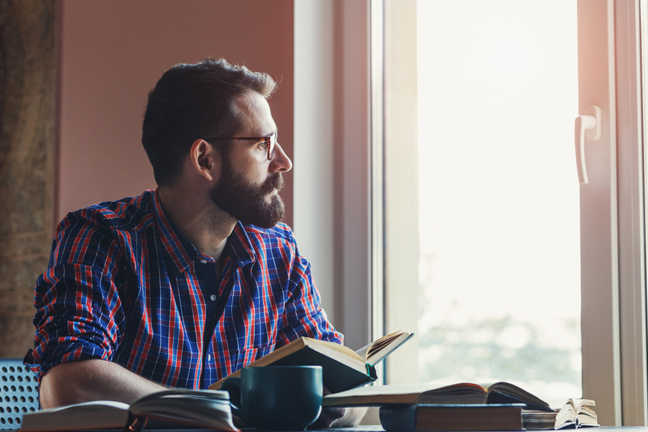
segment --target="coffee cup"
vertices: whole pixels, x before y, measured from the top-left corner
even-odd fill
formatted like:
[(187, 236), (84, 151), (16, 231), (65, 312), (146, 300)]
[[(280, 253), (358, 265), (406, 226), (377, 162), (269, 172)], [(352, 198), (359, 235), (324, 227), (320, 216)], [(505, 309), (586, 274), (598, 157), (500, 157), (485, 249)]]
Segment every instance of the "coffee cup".
[(229, 391), (233, 414), (239, 417), (249, 426), (264, 429), (291, 430), (304, 430), (318, 418), (321, 412), (323, 389), (321, 366), (267, 366), (263, 367), (246, 367), (241, 370), (241, 376), (228, 378), (222, 385), (221, 390)]

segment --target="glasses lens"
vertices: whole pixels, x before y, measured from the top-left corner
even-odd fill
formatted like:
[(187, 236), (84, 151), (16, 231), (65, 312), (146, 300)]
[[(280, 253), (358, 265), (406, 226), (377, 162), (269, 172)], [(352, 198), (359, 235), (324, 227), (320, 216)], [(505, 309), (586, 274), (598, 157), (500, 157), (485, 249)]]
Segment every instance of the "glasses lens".
[(274, 154), (275, 147), (277, 143), (277, 135), (278, 137), (277, 131), (270, 136), (270, 144), (268, 147), (268, 160), (270, 160), (273, 158)]

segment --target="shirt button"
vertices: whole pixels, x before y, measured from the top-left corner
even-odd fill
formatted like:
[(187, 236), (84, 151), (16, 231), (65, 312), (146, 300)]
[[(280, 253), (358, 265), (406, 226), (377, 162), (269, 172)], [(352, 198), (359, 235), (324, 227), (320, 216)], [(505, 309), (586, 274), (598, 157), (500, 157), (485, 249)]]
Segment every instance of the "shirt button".
[(216, 301), (217, 297), (215, 294), (213, 294), (210, 296), (210, 300), (212, 301)]
[(201, 264), (205, 264), (208, 262), (206, 260), (202, 259), (200, 261)]
[(208, 354), (207, 359), (207, 361), (211, 361), (211, 354)]

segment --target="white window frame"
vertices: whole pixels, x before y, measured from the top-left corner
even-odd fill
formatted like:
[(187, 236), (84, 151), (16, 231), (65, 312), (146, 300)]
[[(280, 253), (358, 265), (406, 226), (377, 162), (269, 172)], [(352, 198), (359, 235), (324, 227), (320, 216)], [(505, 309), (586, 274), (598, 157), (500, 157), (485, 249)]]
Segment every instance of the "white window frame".
[[(646, 425), (646, 359), (644, 193), (643, 154), (641, 143), (641, 126), (639, 44), (639, 1), (579, 0), (579, 31), (580, 109), (583, 114), (590, 105), (599, 105), (603, 112), (603, 137), (596, 143), (588, 143), (586, 163), (590, 174), (589, 184), (581, 186), (582, 239), (582, 296), (583, 382), (584, 396), (595, 399), (601, 423), (607, 425)], [(405, 158), (400, 152), (414, 152), (407, 144), (417, 141), (400, 139), (407, 128), (399, 129), (402, 119), (394, 120), (388, 113), (385, 117), (386, 157), (386, 245), (387, 326), (399, 327), (403, 321), (411, 323), (412, 317), (403, 318), (404, 311), (411, 311), (415, 305), (416, 293), (408, 292), (410, 284), (403, 284), (401, 277), (408, 270), (399, 255), (417, 249), (415, 243), (398, 250), (389, 249), (402, 238), (407, 226), (417, 223), (411, 216), (403, 223), (393, 222), (392, 217), (398, 212), (416, 213), (403, 192), (412, 189), (411, 173), (392, 174), (388, 164), (400, 165), (394, 158)], [(391, 103), (399, 103), (399, 95), (412, 91), (411, 81), (417, 80), (405, 68), (399, 69), (400, 60), (392, 62), (388, 53), (386, 57), (386, 111)], [(398, 367), (390, 368), (389, 382), (416, 381), (416, 359), (400, 358)], [(396, 30), (390, 36), (390, 20), (398, 21), (405, 12), (399, 7), (391, 8), (387, 0), (385, 50), (393, 43), (403, 46), (402, 33)], [(404, 369), (412, 372), (409, 378), (401, 376)], [(392, 109), (400, 114), (406, 103)], [(392, 277), (390, 269), (399, 269), (399, 274)], [(389, 145), (390, 140), (398, 144), (398, 148)]]
[(644, 169), (641, 109), (641, 81), (639, 23), (639, 1), (579, 0), (579, 108), (582, 115), (590, 105), (600, 106), (603, 115), (601, 140), (586, 144), (588, 173), (593, 173), (587, 185), (581, 185), (582, 334), (583, 376), (583, 396), (597, 400), (597, 412), (603, 425), (646, 425), (646, 339), (644, 197)]
[(648, 413), (647, 401), (646, 310), (645, 199), (645, 157), (643, 147), (642, 90), (640, 29), (641, 9), (639, 0), (616, 1), (614, 5), (616, 63), (617, 161), (619, 169), (617, 178), (618, 204), (619, 277), (621, 370), (621, 424), (628, 426), (646, 425)]
[(589, 182), (580, 188), (581, 238), (581, 314), (583, 382), (583, 396), (597, 401), (597, 413), (604, 424), (620, 424), (621, 391), (620, 380), (618, 239), (617, 222), (616, 100), (615, 93), (613, 3), (607, 0), (578, 0), (579, 114), (586, 114), (590, 106), (595, 105), (601, 109), (601, 137), (595, 142), (586, 142), (586, 156), (585, 161)]

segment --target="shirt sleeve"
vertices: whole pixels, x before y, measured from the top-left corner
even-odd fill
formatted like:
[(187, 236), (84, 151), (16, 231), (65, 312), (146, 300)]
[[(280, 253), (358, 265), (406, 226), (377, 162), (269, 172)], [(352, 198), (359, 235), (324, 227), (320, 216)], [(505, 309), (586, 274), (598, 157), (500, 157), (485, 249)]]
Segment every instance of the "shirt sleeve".
[(321, 307), (319, 294), (312, 277), (310, 263), (303, 257), (299, 253), (295, 246), (295, 257), (290, 275), (289, 296), (282, 319), (282, 329), (278, 332), (277, 347), (285, 345), (303, 336), (343, 344), (343, 335), (335, 329), (329, 321), (325, 312)]
[(60, 225), (52, 249), (48, 270), (37, 279), (34, 302), (37, 311), (33, 320), (36, 330), (33, 350), (28, 352), (24, 362), (41, 377), (52, 367), (63, 362), (91, 359), (101, 359), (112, 361), (121, 337), (120, 327), (125, 320), (121, 301), (117, 293), (120, 282), (115, 276), (120, 254), (113, 233), (84, 211), (68, 215)]

